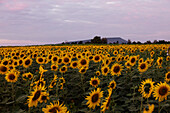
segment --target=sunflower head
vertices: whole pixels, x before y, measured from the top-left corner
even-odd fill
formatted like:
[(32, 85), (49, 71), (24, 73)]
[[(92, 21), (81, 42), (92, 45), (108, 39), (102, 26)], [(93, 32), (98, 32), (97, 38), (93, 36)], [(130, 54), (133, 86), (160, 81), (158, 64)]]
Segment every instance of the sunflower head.
[(97, 78), (93, 77), (95, 78), (91, 78), (90, 82), (90, 86), (91, 85), (95, 87), (96, 87), (100, 84), (100, 80), (97, 76)]
[(122, 64), (114, 63), (116, 64), (112, 65), (111, 70), (110, 69), (112, 76), (117, 75), (119, 76), (120, 75), (122, 70), (123, 70), (123, 68)]
[(5, 78), (7, 81), (8, 82), (16, 82), (18, 78), (18, 75), (13, 71), (9, 72), (8, 72), (5, 77)]
[(143, 72), (147, 71), (148, 67), (148, 64), (145, 62), (143, 62), (139, 64), (138, 68), (139, 72)]
[(165, 81), (169, 82), (170, 80), (170, 71), (166, 73), (165, 76)]
[(143, 111), (143, 113), (152, 113), (154, 110), (154, 104), (150, 105), (148, 103), (147, 107), (146, 105)]
[(109, 87), (111, 89), (115, 89), (116, 87), (116, 83), (113, 79), (109, 84), (108, 88)]

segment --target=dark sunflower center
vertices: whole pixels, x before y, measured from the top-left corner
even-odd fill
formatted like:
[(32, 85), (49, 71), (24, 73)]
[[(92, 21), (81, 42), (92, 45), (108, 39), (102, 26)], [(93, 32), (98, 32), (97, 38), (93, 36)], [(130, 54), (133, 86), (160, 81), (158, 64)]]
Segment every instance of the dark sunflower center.
[(50, 60), (52, 57), (52, 55), (50, 55), (49, 58)]
[(81, 65), (86, 65), (87, 61), (86, 63), (86, 60), (82, 59), (84, 60), (81, 60)]
[(167, 78), (168, 79), (170, 79), (170, 73), (168, 73)]
[(146, 67), (146, 65), (144, 63), (140, 65), (141, 70), (142, 69), (145, 69)]
[(57, 57), (55, 57), (54, 56), (53, 61), (57, 61)]
[(14, 65), (17, 65), (17, 62), (14, 62)]
[(112, 58), (112, 61), (116, 60), (114, 59), (116, 58)]
[(30, 60), (29, 59), (25, 61), (25, 64), (28, 65), (30, 64)]
[(29, 74), (28, 77), (29, 78), (33, 77)]
[(91, 57), (90, 55), (89, 59), (93, 59), (92, 55)]
[(85, 72), (85, 69), (82, 69), (81, 71), (82, 73)]
[(107, 103), (106, 106), (106, 107), (110, 107), (109, 106), (111, 99), (112, 98), (109, 98)]
[(42, 99), (43, 100), (47, 100), (47, 96), (42, 96), (41, 100)]
[(41, 91), (39, 89), (35, 94), (32, 100), (34, 101), (38, 99), (40, 97), (41, 93)]
[(98, 72), (96, 74), (98, 77), (100, 73)]
[(43, 62), (43, 59), (41, 58), (38, 59), (39, 62)]
[(6, 65), (8, 64), (8, 61), (4, 61), (3, 64)]
[(148, 83), (144, 85), (144, 89), (145, 93), (147, 93), (148, 94), (150, 90), (151, 85), (149, 84), (151, 83)]
[(22, 64), (22, 60), (21, 61), (20, 59), (19, 64)]
[(114, 68), (114, 72), (117, 73), (120, 71), (120, 66), (115, 66)]
[(106, 67), (104, 70), (104, 73), (107, 73), (108, 71), (108, 69)]
[(73, 67), (76, 67), (77, 65), (76, 61), (74, 64), (73, 62)]
[(10, 80), (14, 80), (15, 79), (15, 75), (14, 74), (10, 74), (9, 77)]
[(52, 86), (54, 86), (55, 82), (52, 82)]
[(92, 83), (93, 85), (97, 85), (98, 83), (98, 81), (97, 80), (93, 80)]
[(99, 56), (96, 56), (95, 59), (97, 61), (100, 59)]
[(162, 59), (160, 59), (159, 61), (160, 65), (162, 63)]
[(113, 89), (115, 85), (115, 83), (111, 83), (110, 85), (110, 89), (111, 87)]
[(40, 83), (39, 81), (37, 85), (40, 86), (40, 85), (43, 86), (44, 84), (41, 80)]
[(106, 64), (110, 63), (108, 62), (110, 61), (106, 60)]
[(149, 111), (149, 106), (146, 106), (145, 110), (148, 111)]
[(167, 87), (163, 86), (159, 89), (159, 93), (162, 97), (163, 96), (168, 93), (168, 91)]
[(56, 66), (51, 67), (54, 69), (56, 69)]
[(97, 102), (99, 98), (99, 94), (94, 94), (92, 97), (92, 101), (93, 103)]
[(62, 66), (61, 71), (65, 71), (66, 69), (67, 68), (63, 67)]
[(134, 63), (135, 62), (135, 58), (132, 58), (131, 61), (131, 63)]
[(59, 59), (58, 63), (61, 63), (62, 61), (62, 59)]
[(50, 109), (49, 112), (52, 113), (57, 113), (61, 110), (57, 107), (54, 107)]
[(140, 63), (142, 63), (142, 60), (139, 60)]
[(65, 63), (69, 62), (69, 58), (64, 58), (64, 62), (67, 62)]

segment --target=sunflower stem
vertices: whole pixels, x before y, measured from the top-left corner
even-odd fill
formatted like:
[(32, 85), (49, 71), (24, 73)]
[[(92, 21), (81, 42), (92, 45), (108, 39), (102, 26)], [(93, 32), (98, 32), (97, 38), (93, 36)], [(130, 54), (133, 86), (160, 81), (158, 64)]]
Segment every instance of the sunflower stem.
[[(10, 84), (12, 85), (12, 100), (14, 101), (15, 100), (14, 95), (14, 83)], [(15, 108), (15, 101), (13, 104), (13, 108)]]
[(161, 111), (160, 106), (160, 101), (158, 104), (158, 113), (162, 112)]

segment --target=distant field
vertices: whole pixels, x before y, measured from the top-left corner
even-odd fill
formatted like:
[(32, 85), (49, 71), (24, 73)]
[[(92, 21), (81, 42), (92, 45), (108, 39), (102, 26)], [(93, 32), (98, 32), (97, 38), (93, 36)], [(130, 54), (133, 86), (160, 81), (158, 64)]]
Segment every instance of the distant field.
[(18, 47), (0, 47), (0, 113), (78, 113), (99, 113), (103, 112), (108, 113), (125, 113), (129, 112), (138, 113), (169, 113), (170, 109), (170, 50), (168, 51), (170, 44), (164, 44), (120, 45), (92, 45), (70, 45), (48, 46), (50, 45), (42, 46)]

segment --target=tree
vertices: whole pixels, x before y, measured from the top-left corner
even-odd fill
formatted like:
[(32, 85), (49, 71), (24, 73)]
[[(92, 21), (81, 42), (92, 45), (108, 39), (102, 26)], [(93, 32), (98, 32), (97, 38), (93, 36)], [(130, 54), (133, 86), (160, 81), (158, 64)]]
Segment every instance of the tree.
[(107, 38), (102, 38), (101, 42), (104, 44), (107, 44)]
[(91, 38), (91, 43), (95, 43), (99, 44), (102, 43), (101, 38), (100, 36), (95, 36), (92, 40)]
[(133, 40), (133, 44), (136, 44), (135, 40), (134, 42)]
[(131, 40), (129, 38), (127, 44), (131, 44)]
[(83, 44), (83, 41), (79, 41), (78, 44)]

